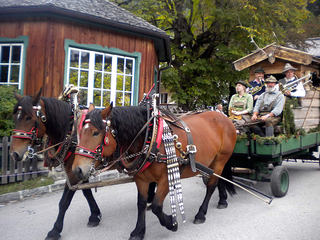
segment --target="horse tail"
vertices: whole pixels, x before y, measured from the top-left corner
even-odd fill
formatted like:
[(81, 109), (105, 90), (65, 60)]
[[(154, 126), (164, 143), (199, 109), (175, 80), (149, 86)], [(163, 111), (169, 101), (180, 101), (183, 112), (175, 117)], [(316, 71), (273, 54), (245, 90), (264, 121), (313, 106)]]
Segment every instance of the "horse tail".
[[(225, 165), (222, 173), (221, 176), (231, 181), (233, 181), (231, 166), (231, 163), (228, 161)], [(227, 181), (225, 181), (221, 179), (218, 180), (220, 181), (224, 181), (224, 186), (225, 184), (226, 189), (230, 195), (232, 195), (236, 194), (236, 191), (234, 185)]]

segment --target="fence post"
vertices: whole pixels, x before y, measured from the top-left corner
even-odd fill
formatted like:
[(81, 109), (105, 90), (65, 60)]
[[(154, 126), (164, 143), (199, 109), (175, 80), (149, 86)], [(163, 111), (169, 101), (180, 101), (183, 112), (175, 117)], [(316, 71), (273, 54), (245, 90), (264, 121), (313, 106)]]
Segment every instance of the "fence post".
[(7, 176), (8, 162), (8, 144), (8, 139), (7, 137), (3, 137), (2, 140), (2, 171), (1, 184), (7, 184), (8, 182)]
[[(9, 181), (10, 183), (15, 182), (15, 160), (11, 158), (9, 160), (10, 165), (9, 166), (10, 172)], [(6, 159), (8, 159), (8, 137), (6, 137)]]

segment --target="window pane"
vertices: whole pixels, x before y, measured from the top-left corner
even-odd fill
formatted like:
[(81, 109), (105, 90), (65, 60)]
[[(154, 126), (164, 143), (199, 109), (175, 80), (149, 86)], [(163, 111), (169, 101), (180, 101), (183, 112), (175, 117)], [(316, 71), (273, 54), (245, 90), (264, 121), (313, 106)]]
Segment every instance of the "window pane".
[(110, 100), (111, 102), (110, 97), (110, 92), (108, 91), (104, 91), (103, 94), (103, 106), (107, 106), (105, 105), (110, 104)]
[(116, 95), (116, 106), (123, 106), (123, 93), (121, 92), (117, 92)]
[(8, 66), (0, 66), (0, 82), (8, 82)]
[(131, 94), (127, 93), (126, 92), (124, 102), (124, 106), (130, 106), (131, 104)]
[(126, 69), (125, 73), (128, 74), (132, 75), (133, 61), (130, 59), (126, 59)]
[(81, 68), (83, 68), (88, 69), (89, 67), (89, 53), (87, 52), (81, 52)]
[(11, 73), (10, 82), (14, 83), (18, 83), (19, 81), (19, 73), (20, 67), (18, 66), (11, 66)]
[(101, 82), (102, 74), (100, 72), (96, 72), (94, 75), (94, 88), (101, 88)]
[(131, 91), (132, 81), (132, 77), (130, 76), (126, 76), (125, 79), (125, 91)]
[(104, 74), (104, 78), (103, 87), (105, 89), (111, 89), (111, 74)]
[(10, 46), (3, 46), (1, 50), (2, 50), (1, 53), (1, 63), (9, 63), (9, 62)]
[(117, 75), (117, 85), (116, 89), (122, 91), (123, 89), (123, 76), (121, 75)]
[(73, 67), (79, 67), (79, 51), (73, 50), (71, 50), (70, 62), (70, 66)]
[(101, 91), (99, 90), (94, 90), (94, 94), (93, 99), (94, 97), (93, 101), (94, 105), (98, 107), (101, 107)]
[(112, 67), (112, 57), (107, 55), (105, 55), (105, 58), (104, 71), (110, 72), (112, 71), (111, 67), (112, 69), (111, 65)]
[(71, 84), (75, 84), (73, 85), (78, 86), (78, 70), (70, 69), (69, 78), (69, 83)]
[(102, 65), (103, 55), (97, 54), (95, 56), (95, 70), (103, 71), (102, 70)]
[(86, 89), (80, 89), (79, 92), (80, 105), (88, 106), (87, 105), (87, 101), (88, 93)]
[(120, 58), (119, 56), (117, 66), (117, 73), (124, 73), (124, 58)]
[(12, 49), (12, 63), (20, 63), (20, 62), (21, 46), (13, 46)]
[(88, 87), (88, 71), (81, 71), (80, 76), (80, 86), (83, 87)]

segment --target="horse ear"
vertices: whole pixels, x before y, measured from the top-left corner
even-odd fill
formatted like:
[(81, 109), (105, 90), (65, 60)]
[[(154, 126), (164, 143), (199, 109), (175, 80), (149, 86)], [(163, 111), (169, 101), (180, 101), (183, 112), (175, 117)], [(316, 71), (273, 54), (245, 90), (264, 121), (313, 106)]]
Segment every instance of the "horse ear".
[(19, 94), (15, 92), (14, 95), (17, 101), (18, 101), (24, 96), (22, 96)]
[(91, 102), (88, 110), (88, 112), (89, 112), (93, 111), (95, 108), (95, 107)]
[(110, 114), (112, 110), (113, 106), (113, 102), (111, 102), (110, 105), (103, 110), (102, 111), (101, 113), (102, 119), (106, 119)]
[(39, 102), (42, 90), (42, 86), (39, 91), (36, 95), (36, 96), (33, 97), (33, 105), (39, 104), (37, 103)]

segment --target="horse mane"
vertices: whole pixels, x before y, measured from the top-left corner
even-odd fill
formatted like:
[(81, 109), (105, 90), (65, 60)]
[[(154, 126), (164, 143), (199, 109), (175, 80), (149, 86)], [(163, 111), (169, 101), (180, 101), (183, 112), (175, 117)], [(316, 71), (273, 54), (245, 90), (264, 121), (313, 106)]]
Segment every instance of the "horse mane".
[(47, 129), (47, 133), (48, 135), (52, 140), (59, 141), (63, 140), (64, 138), (70, 130), (70, 118), (72, 114), (71, 106), (66, 102), (54, 98), (50, 98), (42, 97), (41, 100), (43, 100), (45, 107), (47, 121), (45, 124)]
[[(51, 98), (41, 97), (41, 99), (44, 103), (45, 107), (45, 114), (47, 120), (45, 124), (47, 131), (48, 135), (53, 142), (61, 141), (66, 135), (70, 129), (70, 117), (72, 112), (69, 104), (60, 100), (54, 99), (56, 98)], [(33, 104), (34, 99), (30, 96), (23, 96), (14, 107), (13, 113), (16, 114), (20, 105), (22, 108), (22, 114), (31, 115), (33, 114)]]
[[(122, 107), (113, 107), (111, 114), (111, 126), (116, 132), (116, 139), (119, 145), (123, 147), (127, 147), (132, 141), (136, 136), (137, 134), (142, 128), (147, 121), (147, 110), (145, 106), (126, 106)], [(101, 130), (103, 127), (101, 113), (100, 115), (101, 110), (96, 110), (96, 109), (87, 114), (86, 119), (90, 119), (92, 124), (97, 128)], [(145, 129), (140, 135), (141, 137), (145, 137)]]

